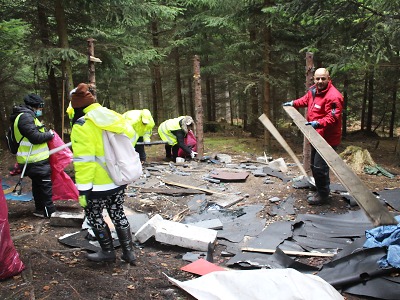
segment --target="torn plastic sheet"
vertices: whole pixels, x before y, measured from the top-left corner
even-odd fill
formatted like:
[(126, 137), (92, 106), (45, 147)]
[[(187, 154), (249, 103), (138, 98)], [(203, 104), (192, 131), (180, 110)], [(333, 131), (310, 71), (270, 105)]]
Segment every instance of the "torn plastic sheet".
[(400, 188), (395, 188), (397, 189), (385, 190), (377, 192), (375, 192), (379, 195), (380, 199), (381, 199), (393, 208), (398, 211), (400, 211)]
[(244, 268), (265, 268), (276, 269), (289, 268), (294, 269), (303, 273), (309, 273), (314, 272), (319, 270), (319, 268), (314, 266), (308, 265), (295, 260), (284, 253), (280, 248), (276, 248), (275, 253), (271, 254), (260, 253), (254, 252), (243, 252), (236, 255), (226, 262), (226, 266), (231, 266), (235, 264), (239, 265)]
[(380, 269), (377, 262), (387, 251), (383, 248), (362, 249), (362, 245), (365, 239), (361, 239), (344, 249), (332, 261), (324, 265), (318, 275), (336, 288), (340, 289), (344, 292), (356, 295), (372, 297), (379, 299), (399, 299), (400, 277), (392, 277), (388, 274), (400, 271), (397, 269)]
[(276, 300), (288, 299), (309, 300), (343, 300), (344, 298), (330, 285), (322, 279), (317, 276), (308, 274), (303, 274), (293, 269), (277, 269), (271, 270), (261, 269), (259, 270), (217, 271), (192, 280), (182, 282), (167, 276), (170, 282), (179, 287), (198, 299), (217, 300), (223, 299), (236, 300), (250, 299), (255, 300), (261, 299)]
[(342, 249), (354, 241), (354, 239), (359, 238), (365, 235), (365, 231), (371, 227), (371, 224), (364, 213), (360, 211), (352, 211), (348, 213), (339, 215), (339, 214), (314, 215), (308, 214), (298, 216), (295, 223), (293, 233), (293, 239), (302, 247), (310, 251), (313, 249), (319, 249), (319, 251), (323, 252), (327, 249)]

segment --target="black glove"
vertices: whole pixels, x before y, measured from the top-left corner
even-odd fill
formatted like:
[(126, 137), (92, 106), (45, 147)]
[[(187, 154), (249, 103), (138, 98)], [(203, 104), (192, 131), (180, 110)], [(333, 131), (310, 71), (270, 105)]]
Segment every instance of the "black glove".
[(310, 121), (312, 122), (308, 122), (304, 125), (310, 125), (315, 129), (319, 127), (321, 125), (316, 121)]
[(283, 103), (283, 106), (293, 106), (293, 100), (288, 102)]

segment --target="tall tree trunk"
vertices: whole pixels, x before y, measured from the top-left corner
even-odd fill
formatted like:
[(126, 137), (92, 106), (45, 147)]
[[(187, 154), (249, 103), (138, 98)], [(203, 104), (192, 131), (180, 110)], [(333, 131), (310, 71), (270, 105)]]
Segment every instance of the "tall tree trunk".
[[(158, 123), (165, 119), (164, 118), (164, 103), (162, 91), (161, 72), (161, 67), (159, 63), (160, 62), (154, 62), (153, 65), (153, 75), (154, 87), (157, 109), (157, 113), (156, 117)], [(158, 22), (156, 21), (152, 21), (151, 24), (151, 31), (152, 35), (153, 47), (158, 51), (159, 46), (158, 27)]]
[[(73, 81), (72, 70), (71, 64), (69, 59), (65, 60), (65, 59), (61, 57), (62, 82), (61, 113), (62, 119), (61, 130), (62, 134), (61, 135), (64, 140), (64, 130), (66, 114), (66, 108), (68, 105), (68, 98), (69, 93), (74, 87)], [(61, 49), (69, 49), (68, 37), (67, 30), (67, 26), (64, 9), (63, 2), (60, 0), (55, 0), (54, 4), (55, 6), (55, 16), (57, 27), (58, 40), (58, 44)]]
[(365, 75), (364, 76), (364, 83), (363, 98), (361, 110), (361, 131), (364, 131), (365, 129), (365, 123), (366, 107), (368, 96), (368, 85), (369, 71), (366, 71)]
[(152, 79), (151, 86), (152, 102), (153, 106), (153, 117), (156, 124), (158, 124), (162, 122), (162, 119), (159, 119), (159, 108), (157, 100), (157, 94), (156, 87), (154, 66), (152, 66), (151, 71), (151, 75)]
[(347, 115), (348, 97), (348, 88), (349, 82), (347, 74), (345, 74), (344, 83), (343, 95), (344, 101), (342, 113), (342, 134), (345, 138), (347, 135)]
[(199, 56), (195, 55), (193, 60), (194, 82), (194, 95), (196, 128), (196, 132), (197, 146), (198, 157), (202, 157), (204, 153), (204, 146), (203, 125), (203, 121), (204, 117), (202, 101), (201, 85), (200, 66), (200, 61)]
[[(263, 113), (271, 120), (271, 112), (273, 109), (274, 105), (273, 105), (270, 97), (271, 93), (271, 89), (269, 77), (270, 77), (270, 63), (271, 41), (271, 31), (269, 27), (264, 30), (264, 75), (263, 98)], [(269, 154), (271, 148), (271, 135), (269, 130), (264, 130), (264, 146)], [(254, 111), (254, 106), (253, 109)]]
[[(259, 122), (256, 116), (258, 117), (258, 94), (259, 96), (258, 83), (259, 79), (258, 75), (252, 75), (251, 78), (252, 85), (249, 89), (249, 101), (247, 119), (244, 128), (247, 131), (251, 132), (253, 138), (256, 134), (256, 127)], [(253, 74), (256, 73), (258, 62), (258, 58), (254, 55), (250, 60), (250, 69)], [(249, 43), (255, 43), (257, 38), (257, 28), (251, 28), (249, 31)], [(255, 27), (255, 24), (250, 24), (251, 27)]]
[(392, 138), (394, 137), (395, 120), (396, 112), (396, 108), (397, 92), (398, 80), (396, 76), (392, 86), (392, 105), (390, 122), (389, 137)]
[[(206, 121), (213, 121), (212, 118), (212, 105), (213, 105), (211, 97), (211, 81), (209, 76), (206, 76), (206, 109), (207, 107)], [(208, 125), (207, 128), (209, 129), (213, 126)], [(206, 62), (207, 64), (207, 61)]]
[[(57, 30), (59, 41), (59, 47), (63, 49), (69, 49), (69, 46), (67, 30), (67, 25), (63, 3), (63, 1), (59, 0), (55, 0), (55, 14), (57, 25)], [(67, 78), (65, 87), (67, 92), (71, 91), (74, 87), (72, 69), (70, 60), (65, 60), (62, 58), (60, 58), (61, 61), (63, 77), (65, 73)]]
[(183, 100), (182, 93), (182, 88), (180, 70), (180, 59), (179, 48), (175, 48), (174, 52), (175, 60), (175, 76), (176, 94), (177, 100), (178, 112), (179, 116), (185, 115), (184, 114)]
[[(54, 66), (49, 63), (46, 63), (46, 68), (48, 87), (50, 95), (51, 101), (51, 106), (50, 106), (52, 113), (51, 112), (52, 119), (51, 123), (52, 123), (56, 132), (61, 132), (61, 123), (59, 122), (61, 119), (61, 111), (60, 104), (58, 100), (57, 83), (55, 76)], [(45, 8), (38, 0), (37, 4), (38, 16), (39, 32), (41, 41), (45, 48), (51, 48), (50, 36), (46, 13), (45, 12)]]
[(217, 109), (218, 105), (216, 101), (216, 90), (215, 77), (212, 77), (211, 80), (211, 86), (210, 90), (212, 107), (212, 112), (211, 117), (213, 122), (217, 121)]
[[(313, 82), (314, 66), (314, 57), (313, 53), (307, 51), (306, 56), (306, 72), (305, 85), (306, 89), (308, 89), (312, 86)], [(304, 136), (303, 143), (303, 166), (306, 172), (309, 176), (312, 176), (311, 167), (311, 145), (307, 138), (305, 137)], [(305, 109), (305, 117), (307, 114), (307, 109)]]
[(188, 81), (188, 99), (189, 97), (188, 101), (190, 114), (191, 116), (195, 116), (195, 110), (194, 99), (193, 92), (192, 88), (194, 83), (192, 77), (189, 77), (187, 81)]
[(374, 71), (373, 66), (371, 66), (369, 71), (368, 84), (368, 109), (367, 118), (366, 131), (368, 132), (372, 132), (373, 111), (374, 105)]

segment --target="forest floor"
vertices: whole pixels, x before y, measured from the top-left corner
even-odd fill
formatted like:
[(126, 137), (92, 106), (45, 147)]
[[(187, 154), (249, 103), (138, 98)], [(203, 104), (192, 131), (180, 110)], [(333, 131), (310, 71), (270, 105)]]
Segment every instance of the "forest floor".
[[(70, 227), (55, 227), (50, 225), (50, 220), (33, 217), (34, 206), (33, 202), (8, 201), (10, 231), (15, 246), (26, 268), (21, 274), (0, 282), (0, 299), (189, 299), (193, 299), (190, 295), (170, 283), (164, 274), (181, 281), (192, 279), (198, 276), (179, 269), (190, 263), (181, 259), (183, 254), (191, 250), (159, 243), (152, 239), (134, 248), (138, 259), (135, 267), (118, 260), (114, 263), (90, 263), (85, 257), (87, 250), (72, 249), (59, 242), (58, 238), (77, 230)], [(283, 198), (296, 193), (295, 214), (321, 214), (329, 212), (342, 213), (360, 208), (352, 207), (340, 195), (334, 195), (330, 204), (319, 206), (309, 206), (306, 201), (308, 189), (294, 189), (290, 183), (285, 183), (278, 178), (271, 177), (272, 184), (264, 184), (264, 177), (255, 177), (251, 173), (245, 182), (231, 182), (223, 185), (229, 191), (236, 191), (247, 196), (231, 208), (261, 203), (265, 208), (258, 214), (270, 223), (279, 220), (279, 217), (272, 217), (268, 214), (274, 204), (268, 200), (272, 197)], [(232, 155), (232, 163), (255, 161), (257, 157), (263, 156), (261, 139), (246, 137), (242, 132), (230, 132), (205, 135), (205, 155), (220, 153)], [(165, 219), (172, 219), (176, 216), (188, 214), (187, 202), (193, 195), (179, 196), (163, 196), (156, 193), (142, 193), (136, 189), (136, 197), (127, 197), (125, 206), (137, 212), (144, 213), (151, 217), (158, 213)], [(359, 133), (348, 134), (337, 152), (342, 152), (348, 145), (355, 145), (368, 150), (375, 162), (393, 174), (400, 174), (399, 162), (395, 155), (396, 139), (367, 137)], [(382, 176), (358, 174), (362, 181), (373, 191), (399, 187), (400, 175), (392, 179)], [(193, 174), (188, 177), (194, 182), (220, 166), (207, 162), (191, 161), (181, 170)], [(274, 159), (282, 157), (289, 166), (288, 176), (295, 177), (302, 175), (287, 154), (279, 145), (274, 144), (271, 152), (266, 154)], [(163, 146), (157, 145), (147, 148), (148, 160), (146, 166), (169, 165), (162, 161), (164, 154)], [(3, 180), (17, 180), (10, 177), (8, 168), (14, 164), (14, 158), (3, 151), (1, 160), (0, 171)], [(301, 161), (302, 139), (289, 131), (283, 134)], [(229, 257), (220, 254), (226, 247), (218, 243), (213, 254), (214, 263), (224, 267)], [(75, 202), (67, 201), (55, 201), (58, 210), (80, 211), (79, 205)], [(347, 294), (342, 294), (347, 300), (368, 299)], [(223, 184), (203, 183), (214, 190), (221, 188)], [(320, 265), (321, 259), (307, 259), (309, 264)], [(30, 180), (25, 178), (23, 189), (30, 189)], [(221, 144), (209, 142), (213, 140), (225, 141)], [(333, 174), (331, 182), (339, 182)], [(152, 178), (158, 178), (157, 174), (150, 173)], [(117, 249), (118, 257), (121, 250)]]

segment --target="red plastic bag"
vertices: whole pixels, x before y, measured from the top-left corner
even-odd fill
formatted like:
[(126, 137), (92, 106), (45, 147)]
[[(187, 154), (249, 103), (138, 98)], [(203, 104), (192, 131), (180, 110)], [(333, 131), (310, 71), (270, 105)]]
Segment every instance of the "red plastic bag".
[[(11, 239), (9, 226), (8, 219), (8, 210), (4, 193), (3, 189), (1, 189), (0, 196), (0, 280), (8, 278), (18, 274), (24, 270), (25, 266), (21, 260), (18, 253), (14, 247), (14, 245)], [(1, 178), (0, 183), (1, 185)]]
[[(197, 150), (197, 142), (196, 138), (191, 130), (189, 130), (185, 138), (184, 139), (185, 145), (186, 145), (194, 151), (196, 152)], [(190, 155), (188, 154), (180, 148), (178, 151), (178, 156), (183, 158), (190, 157)]]
[[(78, 201), (79, 193), (74, 183), (70, 177), (66, 174), (64, 170), (72, 161), (73, 155), (71, 150), (67, 146), (65, 148), (55, 153), (50, 155), (50, 164), (52, 171), (51, 178), (53, 185), (53, 193), (52, 200), (68, 200), (70, 199)], [(54, 132), (55, 135), (53, 139), (48, 142), (48, 146), (50, 150), (65, 145), (65, 144), (56, 132)]]

